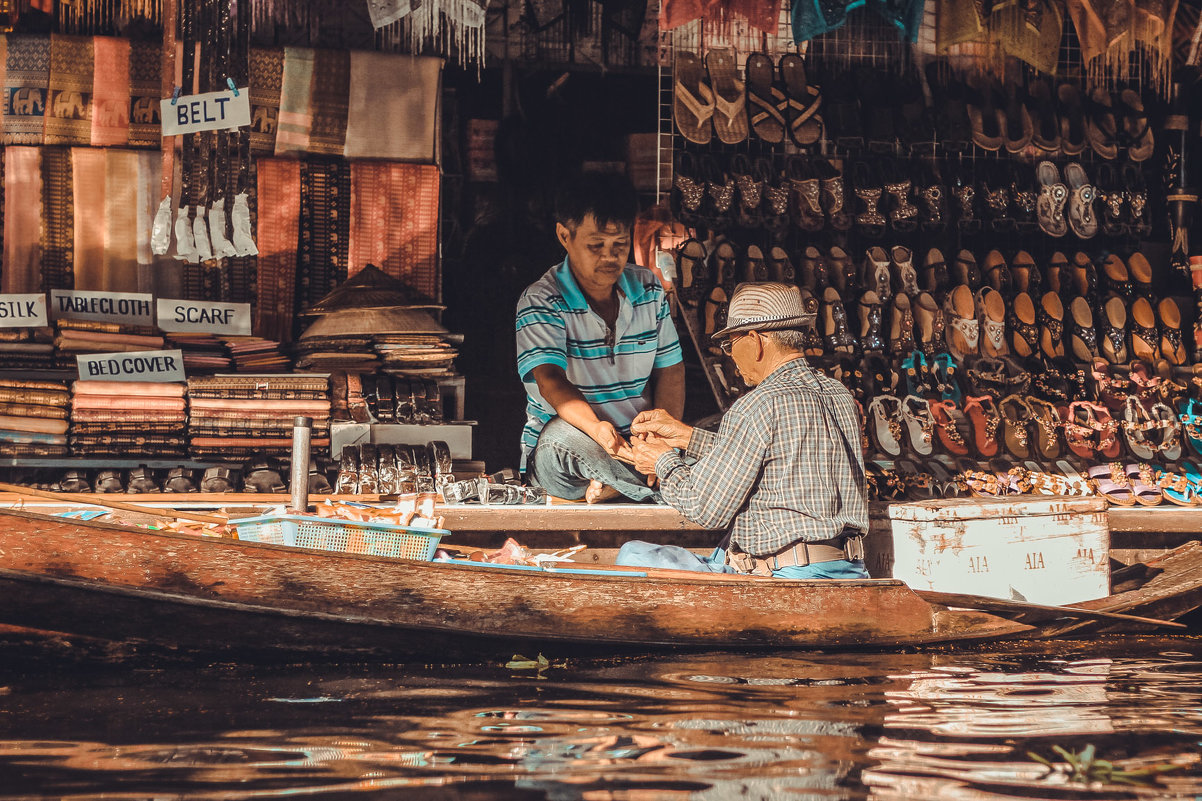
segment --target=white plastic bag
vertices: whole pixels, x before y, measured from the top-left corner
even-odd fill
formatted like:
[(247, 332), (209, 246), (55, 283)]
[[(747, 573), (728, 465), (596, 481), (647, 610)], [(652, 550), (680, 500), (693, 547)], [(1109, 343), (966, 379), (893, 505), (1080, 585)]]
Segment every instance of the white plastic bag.
[(213, 203), (209, 210), (208, 218), (210, 238), (212, 242), (213, 255), (217, 258), (226, 258), (236, 256), (237, 250), (225, 234), (226, 222), (225, 206), (226, 202), (224, 198)]
[(150, 247), (153, 255), (166, 255), (170, 249), (171, 239), (171, 198), (168, 196), (163, 199), (155, 214), (152, 226)]
[(256, 256), (259, 252), (252, 235), (250, 213), (246, 192), (237, 194), (231, 216), (233, 235), (233, 244), (238, 256)]
[(196, 252), (196, 256), (199, 261), (206, 261), (211, 260), (213, 256), (204, 209), (198, 207), (193, 223), (193, 229)]
[(182, 206), (177, 209), (175, 223), (176, 247), (176, 259), (195, 262), (195, 246), (192, 227), (188, 218), (188, 207)]

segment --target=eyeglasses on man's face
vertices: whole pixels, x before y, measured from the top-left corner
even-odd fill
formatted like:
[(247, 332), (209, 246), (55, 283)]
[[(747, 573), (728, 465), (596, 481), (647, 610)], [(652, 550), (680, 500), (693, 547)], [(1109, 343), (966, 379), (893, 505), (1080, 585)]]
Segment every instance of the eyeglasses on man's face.
[(748, 336), (745, 332), (744, 334), (733, 335), (724, 339), (720, 342), (719, 346), (723, 353), (730, 356), (734, 342), (743, 337)]

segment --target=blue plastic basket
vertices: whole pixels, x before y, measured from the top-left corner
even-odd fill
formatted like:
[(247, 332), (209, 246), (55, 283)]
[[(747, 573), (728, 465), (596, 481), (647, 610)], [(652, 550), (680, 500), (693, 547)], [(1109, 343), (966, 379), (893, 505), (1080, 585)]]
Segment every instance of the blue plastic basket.
[(362, 522), (303, 515), (270, 515), (234, 520), (239, 540), (322, 550), (429, 561), (433, 558), (441, 538), (450, 534), (448, 530), (415, 528), (383, 523)]

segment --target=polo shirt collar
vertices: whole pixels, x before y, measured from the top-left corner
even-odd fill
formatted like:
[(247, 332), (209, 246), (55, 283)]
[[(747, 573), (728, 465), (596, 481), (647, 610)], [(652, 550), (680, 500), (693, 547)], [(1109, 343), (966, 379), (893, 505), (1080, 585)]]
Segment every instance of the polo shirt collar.
[[(556, 272), (556, 277), (561, 288), (564, 300), (571, 309), (585, 311), (591, 309), (570, 268), (569, 260), (566, 256)], [(627, 265), (623, 270), (617, 282), (622, 294), (632, 304), (641, 300), (646, 293), (643, 284), (636, 279)]]

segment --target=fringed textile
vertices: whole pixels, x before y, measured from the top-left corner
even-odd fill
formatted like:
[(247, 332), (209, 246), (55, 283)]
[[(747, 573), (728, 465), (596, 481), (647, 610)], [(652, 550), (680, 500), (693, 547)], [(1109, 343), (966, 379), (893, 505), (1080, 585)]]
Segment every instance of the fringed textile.
[(258, 212), (257, 243), (259, 250), (254, 333), (259, 336), (282, 342), (290, 341), (295, 310), (295, 291), (300, 209), (300, 163), (292, 159), (264, 159), (258, 160)]
[(91, 114), (94, 61), (93, 43), (91, 37), (67, 36), (53, 33), (50, 38), (51, 60), (45, 115), (44, 143), (49, 144), (72, 145), (89, 145), (91, 141)]
[(96, 291), (104, 289), (104, 263), (106, 216), (106, 159), (104, 150), (91, 148), (71, 148), (74, 215), (74, 285), (75, 289)]
[(47, 147), (42, 150), (43, 218), (41, 289), (72, 289), (74, 284), (73, 268), (74, 264), (73, 251), (74, 221), (71, 158), (70, 149)]
[(93, 40), (95, 62), (93, 75), (92, 102), (91, 140), (92, 146), (124, 146), (129, 143), (130, 87), (130, 58), (131, 48), (129, 40), (111, 37), (98, 37)]
[(284, 50), (280, 48), (267, 49), (251, 49), (250, 54), (249, 80), (252, 123), (250, 129), (250, 150), (255, 153), (273, 154), (275, 150), (275, 141), (283, 82)]
[(162, 48), (160, 44), (152, 42), (132, 41), (130, 45), (129, 74), (130, 107), (128, 144), (132, 146), (160, 148), (162, 140), (160, 118), (160, 91)]
[(1146, 58), (1147, 71), (1142, 77), (1145, 86), (1165, 91), (1170, 78), (1174, 19), (1178, 5), (1177, 0), (1066, 0), (1065, 4), (1076, 29), (1090, 84), (1125, 81), (1131, 77), (1131, 53), (1140, 51)]
[(17, 35), (9, 34), (7, 38), (6, 67), (5, 74), (6, 99), (3, 127), (3, 144), (42, 144), (45, 126), (45, 109), (50, 69), (50, 38), (43, 36)]
[(42, 205), (41, 148), (10, 146), (4, 149), (4, 187), (5, 191), (4, 242), (3, 272), (0, 276), (0, 291), (7, 293), (30, 293), (40, 291)]
[(438, 263), (439, 170), (434, 165), (424, 165), (357, 161), (351, 163), (351, 215), (349, 275), (353, 275), (369, 263), (432, 298), (441, 297)]
[(309, 149), (313, 117), (313, 90), (315, 51), (308, 48), (286, 47), (285, 52), (282, 87), (274, 153), (303, 152)]
[(429, 57), (396, 56), (378, 53), (356, 51), (351, 53), (350, 91), (345, 153), (346, 158), (376, 158), (403, 161), (431, 162), (435, 160), (439, 122), (439, 102), (442, 59)]
[(312, 121), (308, 149), (310, 153), (338, 156), (344, 152), (346, 135), (350, 73), (350, 52), (343, 50), (317, 50), (315, 54), (314, 69), (312, 83)]

